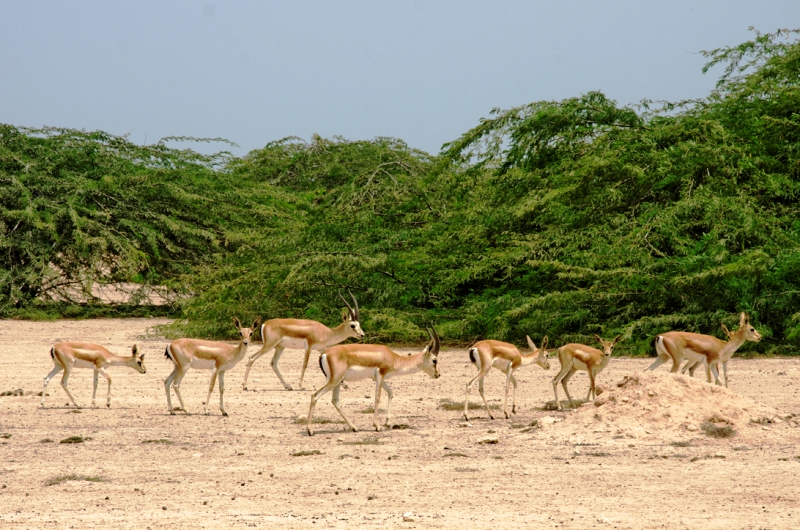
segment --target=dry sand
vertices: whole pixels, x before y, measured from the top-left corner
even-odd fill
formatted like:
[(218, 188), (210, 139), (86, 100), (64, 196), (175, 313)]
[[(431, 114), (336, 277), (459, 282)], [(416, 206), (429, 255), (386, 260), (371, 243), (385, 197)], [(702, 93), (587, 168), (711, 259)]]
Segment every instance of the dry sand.
[[(730, 389), (714, 388), (701, 380), (669, 375), (665, 366), (653, 374), (641, 374), (651, 360), (615, 358), (597, 380), (606, 388), (597, 403), (561, 413), (541, 409), (552, 397), (551, 379), (557, 372), (557, 363), (548, 373), (535, 366), (519, 370), (518, 414), (510, 419), (489, 420), (484, 410), (473, 410), (468, 424), (458, 412), (440, 408), (443, 398), (462, 403), (465, 383), (476, 373), (464, 349), (441, 352), (442, 377), (434, 381), (422, 373), (389, 381), (394, 391), (393, 422), (409, 428), (370, 432), (373, 382), (356, 382), (341, 394), (342, 407), (362, 432), (346, 432), (327, 395), (320, 400), (314, 415), (334, 423), (316, 425), (317, 435), (309, 438), (295, 419), (307, 413), (311, 389), (324, 383), (314, 355), (306, 379), (307, 391), (284, 392), (265, 356), (254, 365), (248, 392), (241, 390), (244, 361), (228, 373), (225, 396), (229, 418), (219, 416), (217, 391), (212, 397), (211, 416), (201, 415), (210, 372), (190, 371), (181, 388), (191, 415), (168, 415), (163, 383), (172, 366), (162, 357), (166, 340), (141, 338), (156, 319), (37, 322), (0, 321), (0, 392), (23, 389), (23, 395), (0, 396), (0, 528), (183, 528), (205, 527), (322, 528), (478, 528), (519, 526), (557, 528), (800, 528), (798, 472), (800, 468), (800, 430), (797, 426), (800, 359), (733, 360), (729, 363)], [(38, 407), (43, 376), (53, 367), (48, 353), (53, 341), (78, 339), (101, 343), (120, 354), (127, 354), (135, 340), (146, 354), (147, 375), (112, 366), (112, 408), (105, 408), (105, 385), (101, 379), (97, 408), (71, 408), (57, 378), (50, 382), (47, 410)], [(75, 370), (69, 386), (79, 403), (90, 404), (92, 371)], [(280, 362), (283, 374), (292, 385), (299, 380), (301, 352), (287, 351)], [(486, 393), (491, 405), (501, 405), (503, 377), (495, 370), (486, 380)], [(709, 438), (701, 428), (709, 419), (736, 432), (731, 438)], [(579, 372), (570, 383), (572, 397), (586, 396), (588, 378)], [(47, 486), (49, 480), (69, 476), (103, 477), (104, 482), (70, 480)], [(71, 435), (92, 438), (80, 444), (58, 443)], [(486, 436), (498, 439), (493, 445), (476, 443)], [(480, 402), (475, 387), (471, 401)]]

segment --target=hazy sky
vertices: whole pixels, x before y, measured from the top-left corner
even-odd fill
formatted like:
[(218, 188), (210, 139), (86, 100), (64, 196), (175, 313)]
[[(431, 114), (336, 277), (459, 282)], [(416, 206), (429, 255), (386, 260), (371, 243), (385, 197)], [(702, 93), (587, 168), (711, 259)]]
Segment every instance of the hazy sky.
[(703, 75), (700, 71), (705, 60), (697, 51), (740, 43), (751, 38), (750, 25), (764, 32), (800, 27), (800, 0), (546, 1), (224, 1), (72, 1), (0, 0), (0, 122), (28, 126), (57, 126), (125, 134), (138, 143), (151, 143), (169, 135), (224, 137), (240, 145), (237, 155), (287, 136), (340, 135), (352, 140), (391, 135), (432, 153), (473, 126), (494, 107), (506, 108), (543, 99), (559, 100), (597, 89), (624, 105), (644, 98), (674, 100), (706, 96), (722, 69)]

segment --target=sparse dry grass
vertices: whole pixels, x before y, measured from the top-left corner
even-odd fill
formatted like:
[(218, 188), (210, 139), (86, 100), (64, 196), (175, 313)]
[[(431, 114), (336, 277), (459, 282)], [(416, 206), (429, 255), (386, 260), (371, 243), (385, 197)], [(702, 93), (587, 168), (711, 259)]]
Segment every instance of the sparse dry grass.
[(344, 445), (383, 445), (379, 438), (375, 437), (369, 437), (361, 440), (355, 441), (347, 441), (341, 443)]
[(147, 439), (142, 441), (141, 443), (144, 444), (156, 444), (173, 445), (174, 443), (173, 441), (166, 439), (161, 438), (163, 439)]
[(71, 436), (69, 437), (61, 440), (60, 443), (63, 444), (69, 444), (84, 443), (85, 441), (89, 441), (93, 439), (90, 437), (75, 436)]
[(706, 435), (716, 438), (730, 438), (734, 436), (736, 432), (734, 428), (730, 425), (718, 425), (710, 421), (702, 423), (701, 428)]
[(312, 450), (308, 451), (304, 450), (303, 451), (299, 451), (291, 454), (291, 456), (297, 457), (300, 456), (304, 456), (321, 455), (322, 453), (321, 451), (317, 450)]
[(104, 477), (100, 476), (90, 476), (84, 475), (70, 474), (68, 475), (61, 475), (54, 477), (50, 479), (45, 482), (45, 486), (51, 486), (60, 484), (67, 481), (77, 481), (100, 482), (109, 482), (109, 480)]
[[(450, 411), (459, 411), (463, 410), (463, 402), (455, 402), (447, 398), (445, 398), (440, 400), (439, 409)], [(485, 410), (483, 403), (474, 402), (470, 401), (468, 405), (468, 410)], [(489, 408), (492, 410), (500, 410), (500, 404), (489, 404)]]

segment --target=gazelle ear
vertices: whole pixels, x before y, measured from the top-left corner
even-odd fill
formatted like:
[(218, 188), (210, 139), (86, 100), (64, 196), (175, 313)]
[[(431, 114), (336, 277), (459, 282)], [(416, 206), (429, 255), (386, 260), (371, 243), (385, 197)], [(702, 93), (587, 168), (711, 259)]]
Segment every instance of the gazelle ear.
[(622, 336), (621, 334), (619, 335), (617, 335), (614, 340), (612, 345), (618, 343)]
[(745, 312), (741, 312), (740, 315), (740, 327), (745, 325), (749, 323), (749, 318), (747, 314)]
[(241, 327), (241, 323), (238, 318), (234, 316), (233, 319), (234, 324), (236, 328), (240, 330), (242, 326)]
[(599, 335), (595, 334), (593, 335), (596, 340), (602, 344), (603, 342), (603, 341)]
[(145, 354), (143, 353), (138, 356), (138, 357), (142, 362), (144, 359)]
[(342, 321), (347, 321), (349, 318), (349, 310), (345, 309), (343, 310), (342, 311)]
[(531, 340), (530, 336), (526, 335), (526, 338), (529, 348), (532, 349), (530, 350), (535, 352), (536, 351), (540, 349), (536, 347), (536, 346), (532, 339)]
[(253, 330), (257, 330), (259, 325), (261, 321), (260, 317), (258, 317), (253, 321), (252, 328)]
[(548, 344), (548, 336), (544, 336), (542, 340), (541, 347), (542, 351), (543, 349), (544, 351)]
[(137, 344), (133, 344), (131, 352), (133, 357), (137, 357), (138, 353), (138, 346)]

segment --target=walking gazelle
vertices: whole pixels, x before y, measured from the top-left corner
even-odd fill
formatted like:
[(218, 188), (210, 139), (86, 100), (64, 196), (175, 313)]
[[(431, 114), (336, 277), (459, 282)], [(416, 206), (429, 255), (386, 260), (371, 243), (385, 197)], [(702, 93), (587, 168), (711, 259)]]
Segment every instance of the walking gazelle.
[(111, 407), (111, 378), (105, 369), (109, 366), (127, 366), (143, 374), (147, 372), (143, 362), (145, 354), (139, 354), (137, 345), (133, 345), (131, 357), (118, 356), (112, 353), (102, 346), (95, 344), (83, 342), (58, 342), (51, 348), (50, 354), (54, 364), (53, 370), (44, 378), (41, 405), (44, 409), (45, 403), (46, 391), (49, 381), (63, 369), (64, 373), (61, 382), (62, 387), (75, 407), (80, 408), (67, 386), (69, 377), (73, 368), (92, 368), (94, 372), (93, 383), (92, 406), (97, 406), (95, 401), (99, 375), (103, 375), (108, 384), (106, 407)]
[(421, 370), (433, 378), (439, 378), (438, 358), (440, 342), (435, 329), (431, 325), (431, 331), (427, 330), (430, 340), (422, 352), (411, 355), (399, 355), (384, 345), (358, 344), (337, 345), (326, 350), (320, 357), (320, 366), (327, 379), (326, 384), (312, 395), (307, 421), (307, 431), (310, 436), (314, 434), (312, 429), (313, 413), (317, 400), (328, 391), (333, 391), (332, 403), (352, 431), (357, 432), (356, 428), (345, 415), (339, 406), (339, 392), (343, 381), (356, 381), (369, 378), (375, 379), (375, 391), (373, 425), (377, 432), (381, 430), (378, 417), (381, 389), (386, 390), (388, 398), (386, 424), (389, 425), (392, 392), (385, 379), (401, 375), (413, 374)]

